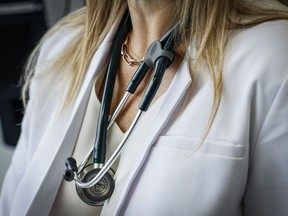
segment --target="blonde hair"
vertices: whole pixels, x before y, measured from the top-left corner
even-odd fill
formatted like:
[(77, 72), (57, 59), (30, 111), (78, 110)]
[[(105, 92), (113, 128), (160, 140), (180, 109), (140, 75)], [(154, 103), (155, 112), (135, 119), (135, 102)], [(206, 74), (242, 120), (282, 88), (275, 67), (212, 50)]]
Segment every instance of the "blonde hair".
[[(224, 53), (226, 44), (233, 30), (254, 26), (263, 22), (272, 20), (288, 18), (287, 11), (273, 9), (261, 8), (243, 0), (176, 0), (175, 14), (174, 21), (180, 21), (180, 41), (184, 44), (194, 41), (197, 52), (196, 61), (190, 61), (190, 67), (191, 75), (195, 76), (197, 66), (204, 63), (210, 70), (210, 74), (213, 81), (214, 91), (214, 96), (212, 109), (208, 126), (208, 131), (211, 126), (220, 104), (222, 92), (222, 74), (224, 59)], [(93, 54), (99, 46), (108, 32), (124, 4), (126, 4), (126, 0), (87, 0), (85, 7), (71, 14), (64, 18), (51, 29), (43, 38), (30, 57), (28, 63), (26, 70), (26, 81), (23, 90), (23, 98), (25, 98), (25, 93), (33, 76), (33, 72), (35, 68), (35, 59), (43, 41), (53, 33), (64, 26), (74, 28), (82, 25), (83, 29), (63, 54), (57, 58), (48, 73), (52, 73), (62, 68), (67, 67), (67, 62), (70, 62), (67, 76), (72, 80), (69, 92), (65, 99), (67, 105), (77, 93), (82, 83), (88, 66)], [(286, 0), (277, 0), (283, 4), (288, 5)]]

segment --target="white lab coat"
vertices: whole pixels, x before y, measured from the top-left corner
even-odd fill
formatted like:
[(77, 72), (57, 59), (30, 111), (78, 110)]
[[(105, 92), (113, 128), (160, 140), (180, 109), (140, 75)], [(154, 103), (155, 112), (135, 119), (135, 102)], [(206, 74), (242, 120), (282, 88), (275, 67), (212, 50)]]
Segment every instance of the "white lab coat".
[[(238, 31), (228, 45), (225, 59), (223, 83), (224, 87), (222, 100), (216, 117), (205, 142), (198, 148), (207, 127), (212, 101), (212, 87), (204, 68), (197, 81), (191, 79), (187, 62), (183, 61), (163, 98), (151, 127), (143, 130), (146, 135), (144, 140), (132, 139), (130, 143), (141, 142), (137, 155), (129, 151), (129, 145), (124, 148), (115, 178), (116, 187), (112, 197), (105, 204), (101, 215), (156, 216), (178, 215), (213, 216), (281, 216), (288, 215), (288, 82), (288, 21), (274, 21), (265, 23), (249, 29)], [(63, 102), (60, 91), (56, 90), (50, 101), (44, 96), (37, 101), (33, 99), (35, 94), (47, 95), (50, 87), (57, 88), (57, 84), (43, 82), (45, 75), (40, 75), (45, 65), (59, 53), (64, 51), (77, 32), (67, 29), (60, 30), (48, 39), (41, 48), (36, 72), (40, 77), (32, 82), (30, 91), (31, 97), (22, 126), (22, 133), (3, 186), (0, 203), (0, 216), (41, 215), (48, 215), (62, 179), (65, 159), (71, 155), (82, 121), (95, 76), (100, 72), (107, 57), (119, 20), (118, 20), (93, 57), (79, 93), (70, 107), (59, 115), (59, 110)]]

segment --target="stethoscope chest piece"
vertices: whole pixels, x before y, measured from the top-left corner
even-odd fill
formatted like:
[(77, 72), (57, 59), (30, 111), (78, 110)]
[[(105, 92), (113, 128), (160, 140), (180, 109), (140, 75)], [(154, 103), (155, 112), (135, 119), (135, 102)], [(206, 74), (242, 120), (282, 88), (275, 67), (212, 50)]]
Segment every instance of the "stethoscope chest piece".
[[(114, 178), (113, 180), (114, 173), (110, 168), (109, 170), (101, 179), (98, 183), (91, 187), (87, 188), (82, 188), (76, 184), (76, 190), (78, 194), (82, 201), (83, 201), (89, 205), (94, 206), (101, 206), (103, 205), (105, 200), (109, 199), (113, 192), (115, 187)], [(82, 182), (88, 182), (92, 179), (98, 174), (101, 169), (96, 167), (96, 170), (92, 164), (84, 168), (82, 172), (78, 175), (80, 180), (81, 178)]]

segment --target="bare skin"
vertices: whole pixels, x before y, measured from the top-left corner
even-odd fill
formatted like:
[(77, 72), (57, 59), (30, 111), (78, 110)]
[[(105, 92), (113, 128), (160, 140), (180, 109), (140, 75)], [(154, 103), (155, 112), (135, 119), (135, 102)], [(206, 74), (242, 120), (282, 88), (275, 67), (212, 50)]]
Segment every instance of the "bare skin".
[[(130, 55), (135, 58), (143, 57), (145, 54), (147, 49), (152, 42), (159, 39), (171, 26), (172, 17), (175, 1), (173, 0), (127, 0), (128, 6), (130, 12), (132, 24), (132, 31), (129, 38), (129, 45), (133, 53), (129, 52)], [(116, 122), (122, 131), (122, 132), (126, 132), (138, 111), (138, 106), (154, 71), (150, 71), (138, 88), (134, 95), (131, 96), (129, 100), (120, 113), (116, 120)], [(119, 103), (125, 92), (125, 89), (132, 76), (137, 68), (137, 66), (129, 66), (122, 60), (121, 60), (118, 73), (117, 74), (115, 86), (113, 94), (111, 113), (113, 113)], [(161, 85), (153, 101), (155, 102), (158, 98), (162, 96), (168, 88), (182, 60), (181, 56), (176, 54), (176, 58), (171, 66), (166, 71)], [(98, 94), (98, 96), (102, 94)]]

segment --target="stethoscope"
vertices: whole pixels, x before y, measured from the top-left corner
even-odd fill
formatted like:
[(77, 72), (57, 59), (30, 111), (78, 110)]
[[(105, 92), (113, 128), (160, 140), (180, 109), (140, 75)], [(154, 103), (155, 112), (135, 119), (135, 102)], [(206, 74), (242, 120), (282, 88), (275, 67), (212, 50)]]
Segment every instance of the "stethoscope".
[[(115, 187), (115, 183), (113, 177), (115, 172), (110, 168), (120, 154), (123, 147), (129, 138), (135, 127), (139, 121), (143, 113), (146, 112), (154, 97), (160, 85), (165, 72), (174, 59), (174, 49), (176, 40), (175, 31), (177, 24), (162, 36), (160, 40), (155, 41), (149, 46), (143, 62), (139, 66), (127, 86), (126, 91), (118, 106), (109, 120), (109, 115), (116, 75), (118, 66), (120, 61), (121, 47), (131, 27), (131, 20), (127, 11), (121, 22), (117, 31), (116, 36), (112, 45), (112, 54), (109, 59), (103, 92), (101, 105), (97, 125), (95, 142), (93, 146), (89, 151), (83, 161), (78, 167), (75, 159), (71, 157), (66, 159), (65, 164), (67, 168), (64, 173), (63, 178), (67, 181), (75, 181), (76, 185), (76, 190), (80, 198), (86, 203), (93, 206), (101, 206), (112, 194)], [(133, 121), (122, 140), (108, 161), (105, 164), (106, 154), (106, 137), (107, 133), (125, 104), (128, 100), (131, 94), (133, 94), (151, 67), (154, 68), (154, 73), (138, 107), (139, 109)], [(93, 164), (88, 164), (88, 162), (93, 153)]]

